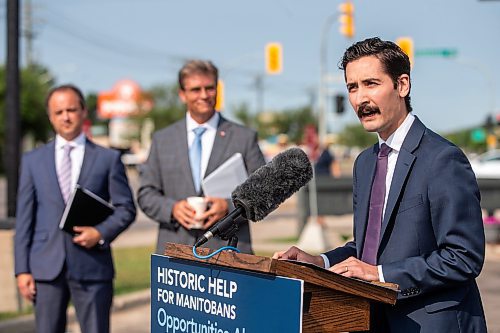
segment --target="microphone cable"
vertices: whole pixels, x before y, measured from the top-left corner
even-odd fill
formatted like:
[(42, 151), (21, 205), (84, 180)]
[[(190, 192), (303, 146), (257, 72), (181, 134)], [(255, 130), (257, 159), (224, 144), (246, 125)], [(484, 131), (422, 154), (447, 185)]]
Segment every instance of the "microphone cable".
[(235, 247), (231, 246), (224, 246), (220, 248), (212, 253), (207, 255), (201, 255), (197, 254), (196, 249), (198, 247), (194, 246), (193, 246), (192, 250), (194, 257), (199, 259), (206, 260), (210, 259), (210, 258), (219, 253), (223, 251), (234, 251), (238, 253), (242, 252), (241, 251)]

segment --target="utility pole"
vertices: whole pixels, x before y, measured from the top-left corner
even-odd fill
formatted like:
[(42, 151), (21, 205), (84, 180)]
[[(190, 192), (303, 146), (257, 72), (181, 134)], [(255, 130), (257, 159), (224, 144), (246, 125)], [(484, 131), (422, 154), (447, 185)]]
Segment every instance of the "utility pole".
[(26, 66), (30, 67), (33, 63), (34, 56), (33, 55), (33, 44), (35, 36), (33, 25), (32, 5), (31, 0), (25, 0), (24, 12), (23, 29), (23, 35), (26, 41)]
[(257, 114), (263, 113), (264, 109), (264, 94), (263, 79), (263, 75), (261, 74), (257, 74), (255, 78), (255, 84), (257, 100), (257, 107), (256, 105), (257, 110)]
[(6, 130), (6, 145), (5, 164), (7, 180), (7, 215), (9, 220), (14, 219), (16, 211), (16, 202), (18, 179), (18, 172), (20, 152), (20, 123), (19, 64), (19, 0), (7, 0), (7, 52), (6, 75), (6, 122), (5, 126)]
[(327, 69), (327, 38), (328, 32), (332, 24), (337, 18), (337, 14), (333, 14), (328, 17), (324, 23), (321, 37), (320, 54), (320, 78), (318, 96), (318, 129), (319, 139), (322, 144), (325, 140), (327, 131), (326, 117), (327, 91), (326, 83), (328, 70)]

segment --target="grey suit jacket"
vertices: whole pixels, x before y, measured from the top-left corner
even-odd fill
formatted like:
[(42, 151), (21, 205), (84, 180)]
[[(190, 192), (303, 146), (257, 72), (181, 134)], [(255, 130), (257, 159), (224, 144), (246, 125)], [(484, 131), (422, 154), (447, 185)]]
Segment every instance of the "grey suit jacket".
[[(189, 161), (186, 122), (184, 118), (177, 122), (157, 132), (153, 136), (150, 154), (147, 161), (140, 167), (140, 178), (141, 182), (138, 192), (138, 204), (147, 216), (159, 223), (159, 232), (156, 252), (163, 255), (165, 242), (170, 242), (193, 245), (196, 240), (205, 231), (185, 229), (172, 218), (172, 208), (175, 203), (188, 197), (197, 195), (192, 178)], [(219, 122), (215, 139), (205, 176), (209, 174), (230, 157), (238, 152), (242, 154), (248, 173), (252, 172), (265, 163), (264, 158), (257, 143), (257, 136), (255, 131), (227, 120), (221, 116)], [(238, 247), (242, 252), (252, 253), (251, 240), (248, 221), (239, 218)], [(205, 246), (216, 249), (227, 244), (227, 242), (214, 237)]]
[[(388, 320), (389, 328), (376, 330), (378, 321), (374, 319), (374, 331), (395, 332), (486, 332), (485, 320), (478, 288), (475, 281), (481, 270), (484, 260), (485, 240), (481, 214), (479, 189), (474, 175), (467, 159), (460, 149), (428, 129), (416, 118), (402, 145), (395, 168), (382, 225), (378, 256), (378, 262), (382, 267), (385, 280), (399, 285), (401, 290), (396, 306), (385, 306), (379, 314)], [(360, 258), (364, 242), (369, 208), (370, 194), (379, 149), (377, 144), (359, 154), (354, 167), (354, 185), (353, 190), (354, 212), (354, 240), (342, 247), (326, 253), (332, 265), (351, 256)]]
[(131, 192), (119, 152), (101, 147), (87, 140), (85, 147), (84, 157), (78, 183), (114, 205), (116, 209), (106, 220), (96, 226), (106, 244), (87, 249), (73, 243), (71, 235), (58, 228), (65, 206), (58, 182), (55, 164), (55, 140), (24, 155), (22, 160), (17, 203), (15, 246), (15, 274), (31, 273), (35, 279), (48, 281), (56, 279), (65, 264), (70, 278), (80, 280), (111, 280), (114, 275), (113, 261), (109, 244), (134, 221), (136, 212)]

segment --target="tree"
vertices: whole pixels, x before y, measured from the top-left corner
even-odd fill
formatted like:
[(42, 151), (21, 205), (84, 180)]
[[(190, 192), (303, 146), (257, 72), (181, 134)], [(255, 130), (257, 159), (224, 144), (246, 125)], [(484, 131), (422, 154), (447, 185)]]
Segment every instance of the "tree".
[(154, 128), (159, 129), (163, 128), (182, 118), (185, 114), (186, 110), (181, 101), (179, 100), (177, 90), (177, 84), (170, 85), (158, 85), (146, 90), (146, 93), (151, 96), (151, 97), (154, 102), (154, 108), (148, 113), (137, 118), (142, 121), (145, 118), (151, 118), (154, 124)]
[(49, 89), (53, 86), (54, 81), (48, 70), (41, 66), (37, 65), (31, 65), (21, 71), (21, 88), (20, 92), (21, 100), (21, 133), (23, 137), (28, 134), (33, 135), (35, 142), (45, 142), (51, 134), (51, 126), (46, 113), (45, 99)]
[(237, 120), (238, 120), (244, 125), (248, 127), (254, 128), (256, 125), (256, 118), (251, 115), (248, 104), (244, 103), (241, 104), (235, 107), (233, 113)]
[(275, 123), (275, 125), (278, 129), (279, 133), (283, 133), (287, 134), (291, 142), (297, 143), (297, 144), (301, 142), (305, 127), (308, 125), (317, 125), (317, 120), (310, 106), (306, 106), (295, 109), (287, 109), (282, 112), (278, 113)]
[[(85, 101), (88, 112), (88, 117), (92, 123), (93, 125), (97, 122), (103, 122), (102, 120), (97, 119), (97, 101), (98, 97), (97, 93), (91, 92), (90, 94), (89, 92), (85, 98)], [(105, 122), (107, 122), (108, 121), (104, 121)]]
[(487, 147), (485, 142), (474, 142), (472, 139), (472, 133), (474, 129), (465, 129), (454, 132), (442, 135), (452, 142), (463, 149), (467, 151), (476, 151), (474, 152), (482, 151), (486, 151)]
[(339, 133), (338, 138), (338, 143), (350, 147), (356, 147), (365, 148), (370, 146), (377, 142), (377, 137), (375, 133), (370, 133), (365, 130), (361, 124), (351, 124), (353, 125), (348, 125)]
[[(28, 134), (32, 136), (35, 141), (46, 141), (50, 135), (51, 131), (51, 126), (46, 113), (45, 102), (45, 98), (47, 93), (54, 83), (52, 76), (47, 69), (42, 66), (34, 64), (20, 70), (21, 77), (20, 82), (20, 102), (21, 124), (21, 136), (24, 137)], [(0, 66), (0, 157), (2, 161), (0, 168), (4, 167), (3, 158), (3, 153), (5, 150), (5, 128), (9, 125), (5, 123), (6, 105), (5, 106), (6, 86), (6, 72), (4, 66)]]
[(248, 110), (248, 106), (246, 104), (242, 104), (234, 110), (235, 117), (245, 125), (256, 129), (260, 138), (265, 139), (280, 134), (287, 134), (291, 142), (300, 143), (305, 126), (309, 124), (315, 124), (317, 121), (310, 107), (304, 107), (293, 109), (288, 109), (278, 112), (269, 112), (252, 116)]

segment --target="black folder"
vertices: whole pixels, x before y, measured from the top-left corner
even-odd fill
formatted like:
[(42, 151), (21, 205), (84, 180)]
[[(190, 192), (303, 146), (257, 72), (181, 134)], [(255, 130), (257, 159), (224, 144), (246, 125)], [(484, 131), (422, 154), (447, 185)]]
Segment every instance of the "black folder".
[(114, 206), (89, 190), (84, 188), (77, 184), (69, 199), (60, 222), (59, 228), (69, 233), (74, 234), (73, 227), (76, 226), (94, 226), (105, 220), (108, 216), (112, 214), (114, 210)]

